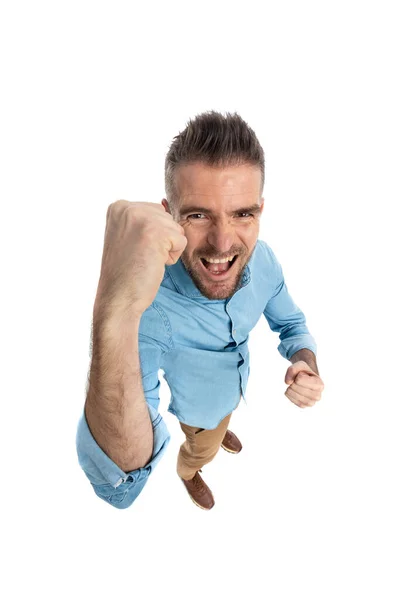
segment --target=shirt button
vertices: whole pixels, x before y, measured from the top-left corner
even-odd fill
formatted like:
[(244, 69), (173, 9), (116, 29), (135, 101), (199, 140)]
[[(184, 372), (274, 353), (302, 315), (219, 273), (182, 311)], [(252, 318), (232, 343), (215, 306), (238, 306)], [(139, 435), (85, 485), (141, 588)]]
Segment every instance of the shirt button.
[(233, 329), (233, 334), (236, 334), (236, 329)]

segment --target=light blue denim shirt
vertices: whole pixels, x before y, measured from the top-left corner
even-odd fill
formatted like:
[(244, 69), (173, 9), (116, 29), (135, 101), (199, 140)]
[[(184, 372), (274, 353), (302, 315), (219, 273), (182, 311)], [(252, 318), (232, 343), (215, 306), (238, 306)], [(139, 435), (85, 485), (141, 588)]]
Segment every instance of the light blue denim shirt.
[(153, 454), (147, 465), (129, 472), (123, 471), (103, 450), (92, 435), (83, 410), (77, 427), (76, 444), (79, 463), (97, 495), (112, 506), (121, 509), (129, 507), (142, 491), (150, 475), (165, 453), (171, 436), (162, 417), (158, 412), (160, 383), (158, 374), (161, 369), (172, 393), (168, 410), (182, 422), (199, 428), (212, 429), (244, 399), (250, 368), (247, 342), (250, 333), (263, 313), (272, 330), (279, 333), (280, 343), (277, 350), (288, 360), (298, 349), (307, 348), (316, 353), (316, 343), (307, 328), (304, 314), (294, 303), (288, 292), (280, 265), (271, 249), (264, 241), (258, 240), (251, 258), (244, 271), (240, 288), (232, 297), (225, 300), (208, 300), (197, 288), (180, 260), (174, 265), (165, 267), (165, 275), (155, 299), (142, 316), (139, 331), (139, 349), (143, 387), (153, 428)]
[(250, 369), (248, 343), (249, 334), (263, 313), (273, 331), (279, 333), (280, 344), (277, 349), (284, 358), (289, 359), (298, 350), (308, 348), (316, 354), (316, 342), (307, 329), (305, 316), (289, 295), (281, 267), (272, 250), (264, 241), (258, 240), (250, 260), (243, 273), (240, 289), (230, 298), (223, 300), (211, 300), (202, 295), (189, 275), (180, 259), (173, 266), (166, 266), (164, 277), (155, 300), (142, 316), (139, 332), (139, 348), (144, 393), (148, 403), (158, 411), (160, 382), (157, 374), (161, 369), (172, 393), (168, 410), (185, 424), (206, 429), (214, 429), (224, 417), (233, 411), (245, 395)]

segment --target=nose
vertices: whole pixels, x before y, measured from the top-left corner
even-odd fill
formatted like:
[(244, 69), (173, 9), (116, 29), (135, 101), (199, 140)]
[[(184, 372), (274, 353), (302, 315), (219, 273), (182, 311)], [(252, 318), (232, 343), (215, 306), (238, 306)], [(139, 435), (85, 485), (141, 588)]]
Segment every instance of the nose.
[(231, 248), (234, 242), (234, 229), (232, 225), (227, 221), (220, 221), (215, 223), (214, 222), (208, 233), (207, 240), (210, 245), (213, 246), (218, 253), (227, 253)]

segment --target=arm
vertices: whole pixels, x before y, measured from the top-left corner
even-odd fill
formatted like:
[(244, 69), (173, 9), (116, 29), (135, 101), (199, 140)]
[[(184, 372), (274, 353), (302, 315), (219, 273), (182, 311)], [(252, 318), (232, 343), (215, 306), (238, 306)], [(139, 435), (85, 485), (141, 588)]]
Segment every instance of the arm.
[[(324, 384), (320, 378), (316, 362), (316, 342), (309, 332), (303, 312), (296, 306), (288, 292), (281, 266), (270, 248), (275, 268), (276, 279), (274, 291), (265, 308), (264, 314), (272, 330), (279, 332), (281, 343), (278, 348), (281, 355), (291, 361), (294, 366), (288, 368), (285, 377), (285, 383), (289, 385), (285, 394), (293, 403), (302, 408), (313, 405), (320, 399)], [(310, 368), (313, 374), (307, 373), (306, 365)]]
[[(158, 293), (165, 271), (165, 265), (176, 264), (187, 243), (183, 228), (177, 224), (163, 206), (153, 203), (118, 200), (108, 207), (100, 276), (93, 314), (93, 342), (92, 359), (85, 408), (86, 428), (106, 457), (124, 472), (134, 471), (147, 465), (153, 454), (153, 429), (142, 380), (146, 374), (142, 372), (139, 357), (139, 327)], [(153, 378), (157, 378), (158, 347), (156, 343), (156, 351), (150, 354), (153, 358), (148, 365)]]
[(301, 350), (308, 350), (307, 357), (314, 356), (314, 361), (317, 348), (315, 340), (307, 328), (305, 316), (299, 307), (295, 304), (288, 291), (284, 278), (281, 266), (277, 260), (273, 252), (269, 247), (273, 260), (275, 279), (274, 290), (272, 295), (267, 303), (263, 313), (272, 331), (279, 333), (280, 342), (278, 350), (285, 359), (290, 360), (295, 354)]
[(85, 414), (88, 425), (93, 436), (100, 447), (123, 471), (127, 472), (145, 466), (152, 455), (153, 443), (152, 426), (143, 390), (138, 345), (138, 337), (140, 316), (125, 314), (121, 317), (115, 312), (107, 317), (96, 315), (93, 322), (93, 335), (92, 358), (87, 396), (85, 406)]

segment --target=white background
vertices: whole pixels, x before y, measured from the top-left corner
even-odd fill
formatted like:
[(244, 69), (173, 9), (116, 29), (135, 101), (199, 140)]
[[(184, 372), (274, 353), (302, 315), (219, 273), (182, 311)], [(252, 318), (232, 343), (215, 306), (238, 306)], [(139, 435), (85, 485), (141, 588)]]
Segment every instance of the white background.
[[(399, 366), (398, 219), (394, 216), (399, 203), (399, 24), (395, 2), (316, 1), (290, 2), (80, 2), (3, 2), (0, 14), (1, 86), (1, 285), (2, 395), (2, 544), (7, 556), (0, 585), (7, 590), (3, 598), (145, 598), (316, 599), (399, 599)], [(262, 317), (250, 336), (251, 372), (247, 396), (230, 423), (245, 447), (238, 457), (223, 452), (202, 472), (217, 502), (209, 513), (193, 505), (175, 472), (176, 455), (183, 436), (175, 417), (165, 412), (170, 394), (162, 378), (161, 408), (173, 438), (166, 454), (133, 507), (119, 512), (95, 496), (75, 457), (75, 429), (84, 403), (93, 305), (98, 281), (107, 206), (117, 199), (160, 202), (164, 195), (164, 157), (172, 140), (192, 116), (209, 109), (238, 112), (256, 132), (266, 154), (265, 206), (260, 236), (273, 248), (284, 270), (287, 286), (318, 344), (317, 361), (325, 387), (320, 404), (302, 411), (284, 396), (287, 362), (277, 352), (279, 340)]]

